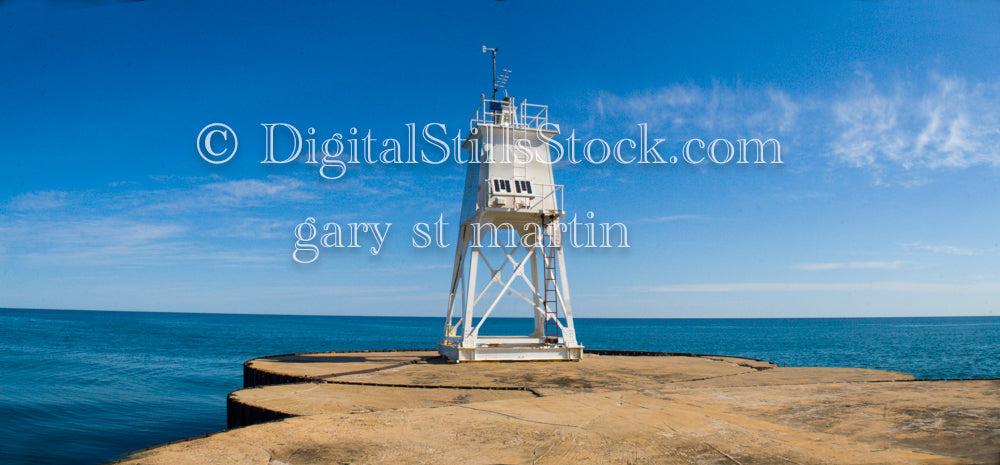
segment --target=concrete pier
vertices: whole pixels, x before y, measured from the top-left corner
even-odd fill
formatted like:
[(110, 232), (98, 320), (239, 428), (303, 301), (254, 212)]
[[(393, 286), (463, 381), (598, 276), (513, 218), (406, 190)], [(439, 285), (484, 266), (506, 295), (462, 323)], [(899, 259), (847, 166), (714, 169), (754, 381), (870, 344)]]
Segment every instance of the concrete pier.
[(1000, 380), (919, 381), (904, 373), (850, 368), (780, 367), (762, 360), (708, 355), (613, 352), (586, 353), (581, 362), (450, 363), (433, 351), (298, 353), (254, 359), (245, 363), (245, 388), (229, 394), (229, 431), (137, 452), (119, 464), (248, 464), (279, 465), (361, 463), (537, 463), (562, 464), (595, 463), (760, 464), (767, 463), (828, 464), (895, 463), (960, 464), (969, 463), (1000, 464)]

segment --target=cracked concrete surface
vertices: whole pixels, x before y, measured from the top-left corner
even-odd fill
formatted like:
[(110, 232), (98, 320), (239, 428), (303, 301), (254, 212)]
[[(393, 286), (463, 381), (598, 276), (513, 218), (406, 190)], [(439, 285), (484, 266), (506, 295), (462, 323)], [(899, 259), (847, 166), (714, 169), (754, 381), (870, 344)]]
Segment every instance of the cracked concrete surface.
[(729, 357), (636, 357), (587, 355), (582, 362), (444, 363), (431, 352), (308, 354), (255, 359), (248, 366), (265, 372), (302, 377), (313, 382), (260, 387), (235, 391), (231, 397), (240, 403), (296, 416), (137, 452), (120, 464), (257, 464), (288, 465), (364, 463), (574, 464), (578, 463), (777, 464), (1000, 463), (1000, 380), (948, 381), (917, 381), (903, 373), (847, 368), (780, 368), (770, 363)]

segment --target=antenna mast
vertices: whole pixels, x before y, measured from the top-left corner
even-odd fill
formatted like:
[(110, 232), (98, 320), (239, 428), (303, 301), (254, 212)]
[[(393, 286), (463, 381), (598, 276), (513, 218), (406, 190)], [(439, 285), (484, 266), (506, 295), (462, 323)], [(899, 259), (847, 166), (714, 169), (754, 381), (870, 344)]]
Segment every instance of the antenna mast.
[[(509, 69), (503, 69), (503, 75), (498, 77), (496, 71), (496, 55), (498, 51), (498, 48), (491, 48), (483, 45), (483, 53), (491, 52), (492, 61), (492, 80), (493, 84), (491, 100), (496, 100), (496, 93), (502, 88), (504, 88), (511, 72)], [(506, 89), (505, 94), (506, 96)]]
[(493, 91), (492, 96), (492, 100), (496, 100), (496, 93), (499, 89), (497, 85), (496, 68), (496, 55), (498, 51), (498, 48), (491, 48), (484, 45), (482, 49), (483, 53), (491, 52), (492, 60), (492, 89)]

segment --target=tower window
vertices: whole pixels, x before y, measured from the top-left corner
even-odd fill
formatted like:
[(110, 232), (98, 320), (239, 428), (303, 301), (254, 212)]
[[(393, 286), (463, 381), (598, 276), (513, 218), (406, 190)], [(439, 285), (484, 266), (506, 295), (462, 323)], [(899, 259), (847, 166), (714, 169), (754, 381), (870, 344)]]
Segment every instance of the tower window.
[(511, 193), (511, 186), (509, 180), (497, 179), (493, 179), (493, 192), (498, 193), (502, 192)]

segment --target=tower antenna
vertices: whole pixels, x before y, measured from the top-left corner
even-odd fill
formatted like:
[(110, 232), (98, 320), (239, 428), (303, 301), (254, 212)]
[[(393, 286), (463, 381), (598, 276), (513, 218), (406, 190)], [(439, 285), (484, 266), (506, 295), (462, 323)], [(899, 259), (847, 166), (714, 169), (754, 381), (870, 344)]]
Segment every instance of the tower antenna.
[[(483, 45), (482, 49), (483, 53), (491, 52), (492, 62), (492, 84), (493, 82), (492, 91), (492, 100), (496, 100), (496, 94), (499, 89), (497, 84), (496, 65), (496, 55), (498, 51), (498, 48), (491, 48)], [(506, 74), (504, 79), (506, 81)]]

